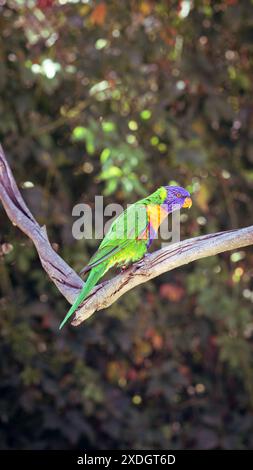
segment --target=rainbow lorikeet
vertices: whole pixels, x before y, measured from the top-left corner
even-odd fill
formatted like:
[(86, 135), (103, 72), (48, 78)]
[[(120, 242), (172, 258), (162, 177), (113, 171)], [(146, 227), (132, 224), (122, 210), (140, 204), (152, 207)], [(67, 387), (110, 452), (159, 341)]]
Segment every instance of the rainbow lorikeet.
[(97, 251), (93, 256), (88, 264), (80, 273), (85, 273), (90, 272), (82, 290), (66, 315), (60, 326), (60, 330), (69, 318), (77, 309), (100, 279), (111, 267), (116, 266), (125, 267), (142, 258), (146, 253), (157, 233), (160, 225), (168, 214), (179, 208), (190, 208), (192, 204), (189, 192), (182, 187), (174, 186), (162, 186), (149, 196), (131, 205), (114, 220), (109, 230), (100, 245)]

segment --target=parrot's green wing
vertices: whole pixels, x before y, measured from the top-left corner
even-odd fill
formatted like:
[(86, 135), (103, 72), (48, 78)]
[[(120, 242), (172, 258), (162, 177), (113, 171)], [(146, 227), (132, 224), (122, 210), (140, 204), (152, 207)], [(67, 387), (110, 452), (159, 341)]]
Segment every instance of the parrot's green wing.
[(130, 242), (137, 239), (147, 229), (148, 223), (148, 218), (146, 206), (139, 203), (137, 203), (130, 206), (115, 219), (106, 235), (102, 241), (97, 251), (90, 260), (88, 266), (80, 272), (86, 272), (90, 270), (94, 267), (120, 252), (122, 249), (127, 248)]
[(102, 247), (110, 241), (124, 241), (130, 239), (137, 239), (141, 232), (147, 227), (148, 221), (147, 206), (142, 203), (140, 200), (139, 202), (131, 205), (114, 220), (109, 230), (100, 245)]
[(90, 260), (88, 265), (79, 273), (82, 274), (89, 271), (96, 266), (103, 262), (107, 260), (112, 256), (113, 256), (127, 246), (127, 241), (123, 242), (125, 243), (118, 244), (116, 247), (114, 244), (109, 244), (105, 246), (98, 249), (97, 251)]

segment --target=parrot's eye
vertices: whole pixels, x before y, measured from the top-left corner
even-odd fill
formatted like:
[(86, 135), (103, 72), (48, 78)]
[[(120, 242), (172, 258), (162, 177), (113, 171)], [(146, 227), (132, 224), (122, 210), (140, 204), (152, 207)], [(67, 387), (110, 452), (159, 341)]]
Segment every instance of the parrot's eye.
[(182, 196), (181, 193), (176, 193), (176, 197), (179, 198), (183, 197)]

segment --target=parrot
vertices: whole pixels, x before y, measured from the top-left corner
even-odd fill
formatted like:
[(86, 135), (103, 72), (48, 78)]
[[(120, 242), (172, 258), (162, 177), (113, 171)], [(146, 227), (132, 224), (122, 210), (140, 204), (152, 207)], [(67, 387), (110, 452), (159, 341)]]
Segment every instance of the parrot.
[(135, 262), (144, 257), (157, 234), (159, 227), (165, 218), (176, 209), (185, 208), (190, 208), (192, 205), (192, 200), (188, 191), (180, 186), (161, 186), (155, 192), (131, 205), (114, 220), (96, 252), (91, 258), (88, 264), (79, 274), (89, 273), (86, 281), (80, 293), (67, 313), (60, 325), (59, 330), (63, 327), (68, 320), (76, 311), (84, 300), (86, 299), (93, 288), (109, 269), (115, 266), (125, 269)]

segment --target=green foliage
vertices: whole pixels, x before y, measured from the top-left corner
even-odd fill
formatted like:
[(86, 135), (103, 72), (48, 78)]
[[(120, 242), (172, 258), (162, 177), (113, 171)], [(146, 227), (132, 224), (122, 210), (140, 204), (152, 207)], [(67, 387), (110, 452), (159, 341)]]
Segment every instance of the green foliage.
[[(143, 0), (130, 2), (102, 1), (77, 2), (5, 0), (0, 7), (0, 138), (27, 203), (41, 224), (47, 224), (50, 239), (68, 262), (79, 269), (86, 263), (96, 246), (95, 241), (77, 242), (71, 236), (72, 206), (78, 202), (93, 202), (95, 194), (105, 194), (105, 202), (132, 203), (161, 185), (176, 182), (188, 188), (193, 196), (193, 208), (182, 216), (181, 238), (252, 224), (253, 153), (252, 132), (252, 2), (235, 0), (176, 2)], [(59, 335), (58, 325), (69, 307), (47, 278), (31, 244), (9, 221), (3, 210), (0, 215), (0, 448), (69, 449), (73, 448), (102, 449), (252, 448), (253, 412), (253, 326), (252, 313), (253, 291), (252, 269), (253, 257), (249, 249), (205, 259), (163, 276), (130, 292), (107, 310), (99, 312), (79, 329), (68, 327)]]

